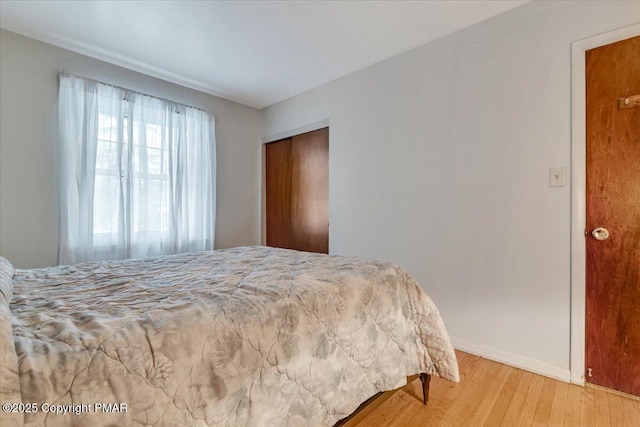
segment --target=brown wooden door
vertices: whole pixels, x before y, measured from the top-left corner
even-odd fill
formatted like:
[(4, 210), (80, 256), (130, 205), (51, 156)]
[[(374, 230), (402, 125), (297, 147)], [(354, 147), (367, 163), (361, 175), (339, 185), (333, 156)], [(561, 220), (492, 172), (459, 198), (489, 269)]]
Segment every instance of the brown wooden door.
[(291, 248), (291, 217), (290, 213), (291, 199), (291, 138), (267, 144), (265, 153), (266, 181), (266, 242), (268, 246), (287, 248)]
[(329, 135), (328, 128), (318, 130), (292, 137), (292, 171), (291, 224), (292, 248), (311, 252), (328, 253), (328, 151)]
[(266, 238), (268, 246), (279, 247), (311, 252), (328, 253), (328, 156), (329, 138), (328, 127), (275, 142), (266, 144)]
[[(640, 396), (640, 107), (619, 109), (618, 98), (640, 93), (640, 36), (594, 49), (586, 52), (587, 137), (586, 252), (587, 256), (586, 311), (586, 377), (588, 382)], [(599, 226), (609, 231), (607, 240), (597, 240), (591, 232)]]

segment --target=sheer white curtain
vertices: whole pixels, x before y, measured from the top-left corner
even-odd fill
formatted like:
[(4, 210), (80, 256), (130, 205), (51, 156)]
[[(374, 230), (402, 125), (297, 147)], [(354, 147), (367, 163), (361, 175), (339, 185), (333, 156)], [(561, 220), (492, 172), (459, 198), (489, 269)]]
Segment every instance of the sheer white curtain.
[(182, 252), (213, 249), (215, 222), (215, 125), (213, 116), (201, 110), (63, 73), (60, 77), (59, 103), (60, 181), (60, 210), (61, 216), (59, 262), (65, 264), (97, 260), (134, 258)]

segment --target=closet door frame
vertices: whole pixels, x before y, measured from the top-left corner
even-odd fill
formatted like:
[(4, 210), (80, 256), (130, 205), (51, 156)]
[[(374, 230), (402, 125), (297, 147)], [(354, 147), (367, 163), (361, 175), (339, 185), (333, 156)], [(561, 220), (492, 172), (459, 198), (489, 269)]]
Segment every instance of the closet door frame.
[[(326, 119), (305, 125), (287, 130), (281, 131), (262, 138), (261, 151), (261, 245), (266, 245), (267, 218), (266, 215), (266, 144), (288, 138), (305, 133), (310, 132), (324, 128), (329, 128), (329, 139), (331, 139), (330, 124), (329, 120)], [(331, 223), (330, 201), (331, 197), (330, 180), (329, 182), (329, 219)], [(329, 230), (329, 253), (331, 253), (331, 235)], [(331, 158), (331, 152), (329, 152), (329, 163)], [(331, 150), (331, 143), (328, 150)], [(331, 169), (330, 162), (329, 169)]]

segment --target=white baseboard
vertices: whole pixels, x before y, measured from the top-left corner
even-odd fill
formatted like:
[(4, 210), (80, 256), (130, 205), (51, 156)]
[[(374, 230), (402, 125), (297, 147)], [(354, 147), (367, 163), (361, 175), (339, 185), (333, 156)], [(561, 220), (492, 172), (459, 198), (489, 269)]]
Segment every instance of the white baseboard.
[(559, 367), (537, 360), (491, 347), (475, 344), (466, 340), (455, 337), (451, 337), (452, 344), (458, 350), (511, 366), (541, 375), (569, 383), (571, 375), (569, 369)]

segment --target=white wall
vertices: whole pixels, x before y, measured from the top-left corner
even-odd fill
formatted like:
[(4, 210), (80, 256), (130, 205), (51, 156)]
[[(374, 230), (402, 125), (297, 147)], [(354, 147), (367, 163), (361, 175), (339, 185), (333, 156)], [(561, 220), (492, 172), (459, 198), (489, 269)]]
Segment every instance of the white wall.
[(570, 317), (570, 187), (548, 188), (548, 167), (570, 165), (570, 42), (640, 21), (640, 2), (546, 2), (536, 1), (263, 110), (263, 138), (328, 118), (330, 125), (330, 252), (336, 254), (350, 254), (396, 261), (420, 282), (439, 306), (449, 331), (458, 347), (564, 379), (569, 379)]
[(207, 110), (216, 116), (217, 152), (217, 208), (216, 247), (227, 247), (260, 243), (260, 206), (259, 185), (260, 151), (255, 147), (260, 138), (260, 112), (255, 109), (157, 79), (5, 31), (0, 31), (0, 254), (8, 259), (17, 267), (37, 267), (55, 265), (57, 261), (58, 235), (58, 214), (56, 178), (57, 92), (57, 73), (64, 68), (72, 73), (177, 101)]

